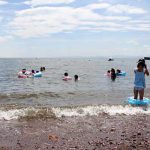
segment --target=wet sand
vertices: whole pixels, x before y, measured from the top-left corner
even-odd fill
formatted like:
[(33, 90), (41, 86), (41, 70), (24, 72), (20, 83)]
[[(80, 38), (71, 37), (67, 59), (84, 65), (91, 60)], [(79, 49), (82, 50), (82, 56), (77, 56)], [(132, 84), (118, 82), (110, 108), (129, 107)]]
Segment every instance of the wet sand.
[(0, 121), (0, 150), (53, 150), (51, 149), (58, 150), (76, 150), (74, 149), (83, 150), (143, 150), (150, 150), (150, 116), (143, 115), (139, 116), (124, 116), (126, 115), (109, 116), (105, 114), (97, 116), (75, 117), (65, 117), (58, 119), (47, 118), (43, 119), (37, 118), (24, 118), (18, 121)]

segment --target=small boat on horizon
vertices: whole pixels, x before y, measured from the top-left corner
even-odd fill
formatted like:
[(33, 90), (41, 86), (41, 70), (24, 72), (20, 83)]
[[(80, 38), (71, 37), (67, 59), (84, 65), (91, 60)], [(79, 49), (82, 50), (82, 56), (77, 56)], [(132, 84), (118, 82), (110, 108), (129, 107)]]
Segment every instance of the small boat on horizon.
[(108, 60), (109, 61), (114, 61), (114, 59), (110, 57)]

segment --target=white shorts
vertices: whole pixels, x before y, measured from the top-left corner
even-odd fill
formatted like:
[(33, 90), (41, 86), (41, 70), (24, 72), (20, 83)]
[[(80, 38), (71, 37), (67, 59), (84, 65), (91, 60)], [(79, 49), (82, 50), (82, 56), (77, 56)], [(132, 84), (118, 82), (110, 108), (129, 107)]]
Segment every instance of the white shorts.
[(140, 91), (144, 89), (144, 87), (136, 87), (135, 85), (134, 89), (137, 91)]

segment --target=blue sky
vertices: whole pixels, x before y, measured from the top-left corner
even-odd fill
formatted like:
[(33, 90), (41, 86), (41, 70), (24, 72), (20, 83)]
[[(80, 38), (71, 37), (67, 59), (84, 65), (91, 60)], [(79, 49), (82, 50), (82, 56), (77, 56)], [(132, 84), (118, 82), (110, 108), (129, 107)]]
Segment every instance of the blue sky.
[(1, 26), (0, 35), (0, 57), (58, 57), (99, 56), (113, 57), (124, 56), (150, 56), (150, 0), (18, 0), (0, 0), (0, 28)]

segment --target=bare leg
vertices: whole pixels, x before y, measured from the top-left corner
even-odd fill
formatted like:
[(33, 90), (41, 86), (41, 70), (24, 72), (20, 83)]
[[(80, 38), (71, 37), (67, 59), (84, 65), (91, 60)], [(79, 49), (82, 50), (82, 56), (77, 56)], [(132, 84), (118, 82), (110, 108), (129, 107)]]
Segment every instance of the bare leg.
[(143, 100), (144, 94), (144, 89), (143, 89), (139, 91), (140, 99), (141, 100)]
[(137, 91), (134, 87), (134, 99), (137, 99), (138, 97), (138, 89)]

